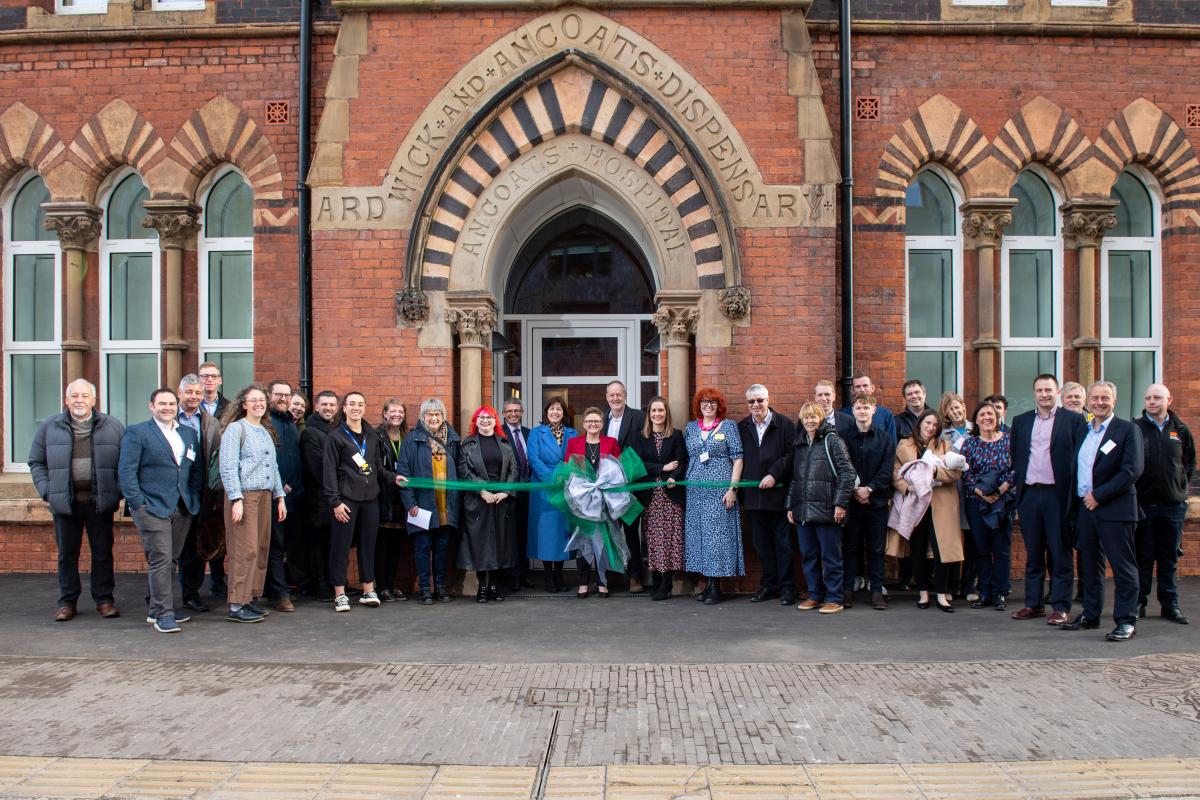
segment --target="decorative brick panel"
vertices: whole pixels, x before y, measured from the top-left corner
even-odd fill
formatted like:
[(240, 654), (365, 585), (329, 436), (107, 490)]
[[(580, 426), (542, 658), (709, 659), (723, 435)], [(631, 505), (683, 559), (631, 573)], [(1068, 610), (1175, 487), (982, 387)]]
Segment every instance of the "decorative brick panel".
[(880, 98), (873, 96), (860, 96), (855, 99), (855, 117), (856, 121), (878, 121), (880, 118)]

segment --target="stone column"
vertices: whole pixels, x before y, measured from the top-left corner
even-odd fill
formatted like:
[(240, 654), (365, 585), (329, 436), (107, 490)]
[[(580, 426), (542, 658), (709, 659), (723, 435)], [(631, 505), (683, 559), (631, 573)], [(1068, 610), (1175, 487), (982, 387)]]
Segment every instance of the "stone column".
[(978, 332), (969, 345), (977, 353), (978, 397), (985, 397), (995, 392), (996, 361), (1000, 345), (995, 311), (997, 278), (996, 257), (1001, 245), (1004, 230), (1012, 221), (1011, 209), (1018, 201), (1010, 198), (987, 198), (969, 201), (961, 206), (963, 214), (963, 230), (966, 246), (975, 249), (977, 254), (977, 304)]
[(460, 431), (465, 432), (469, 425), (471, 414), (482, 404), (482, 358), (485, 351), (490, 352), (492, 333), (496, 325), (495, 305), (490, 295), (474, 295), (467, 296), (449, 297), (445, 317), (459, 338), (460, 379), (459, 388), (460, 392), (458, 422)]
[(661, 344), (667, 351), (668, 388), (667, 392), (672, 418), (681, 427), (690, 416), (691, 390), (689, 384), (689, 363), (690, 337), (695, 333), (700, 315), (699, 309), (700, 291), (659, 291), (655, 298), (659, 305), (653, 319), (659, 334)]
[(173, 200), (148, 200), (144, 203), (147, 213), (142, 225), (153, 228), (158, 232), (164, 271), (165, 299), (162, 318), (162, 346), (165, 364), (165, 385), (175, 388), (183, 375), (182, 358), (188, 344), (183, 335), (183, 308), (182, 263), (184, 246), (193, 241), (200, 228), (198, 206)]
[(1077, 350), (1078, 362), (1077, 381), (1087, 388), (1098, 376), (1100, 341), (1096, 315), (1097, 255), (1102, 238), (1116, 223), (1114, 211), (1119, 201), (1072, 199), (1061, 206), (1065, 245), (1078, 250), (1078, 304), (1079, 325), (1078, 336), (1071, 344)]
[(83, 377), (83, 357), (90, 347), (84, 337), (83, 322), (83, 285), (87, 270), (87, 247), (101, 232), (100, 209), (86, 202), (58, 202), (45, 204), (46, 217), (44, 223), (47, 230), (52, 230), (58, 235), (63, 252), (65, 293), (62, 346), (65, 382)]

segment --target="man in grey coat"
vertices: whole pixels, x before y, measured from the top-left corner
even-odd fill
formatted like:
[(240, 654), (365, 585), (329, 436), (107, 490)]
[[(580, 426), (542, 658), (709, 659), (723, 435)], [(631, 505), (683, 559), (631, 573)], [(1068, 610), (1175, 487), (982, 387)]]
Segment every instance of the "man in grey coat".
[(31, 474), (39, 495), (48, 503), (54, 520), (58, 555), (57, 569), (60, 591), (55, 621), (67, 622), (76, 615), (78, 598), (82, 589), (78, 565), (85, 529), (91, 552), (90, 590), (99, 615), (108, 619), (120, 616), (114, 600), (113, 517), (121, 497), (117, 474), (120, 445), (124, 427), (119, 420), (95, 410), (96, 389), (88, 380), (76, 379), (67, 385), (65, 393), (66, 410), (42, 423), (35, 434), (28, 459)]

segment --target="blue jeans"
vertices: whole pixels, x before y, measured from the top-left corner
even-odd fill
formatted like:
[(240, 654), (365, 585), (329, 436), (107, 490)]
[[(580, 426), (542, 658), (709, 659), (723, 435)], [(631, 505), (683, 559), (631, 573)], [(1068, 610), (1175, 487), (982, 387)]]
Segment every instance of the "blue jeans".
[[(430, 591), (435, 586), (442, 591), (445, 587), (446, 581), (447, 553), (450, 537), (454, 529), (448, 526), (443, 526), (426, 531), (419, 531), (413, 534), (414, 559), (419, 589), (422, 593)], [(431, 583), (430, 560), (431, 552), (433, 561), (432, 570), (433, 577)]]
[(1138, 523), (1135, 533), (1135, 541), (1139, 578), (1139, 605), (1147, 604), (1156, 565), (1158, 576), (1157, 598), (1163, 611), (1179, 608), (1176, 575), (1181, 546), (1182, 530), (1187, 508), (1187, 502), (1175, 504), (1148, 504), (1141, 507), (1146, 518)]
[(1011, 546), (1013, 520), (1010, 514), (1006, 514), (997, 527), (991, 527), (984, 520), (983, 514), (989, 504), (975, 497), (968, 497), (966, 511), (969, 522), (981, 598), (991, 599), (999, 595), (1010, 594)]
[(797, 525), (800, 552), (810, 600), (822, 603), (842, 603), (843, 591), (842, 527), (835, 524), (817, 524), (813, 525)]

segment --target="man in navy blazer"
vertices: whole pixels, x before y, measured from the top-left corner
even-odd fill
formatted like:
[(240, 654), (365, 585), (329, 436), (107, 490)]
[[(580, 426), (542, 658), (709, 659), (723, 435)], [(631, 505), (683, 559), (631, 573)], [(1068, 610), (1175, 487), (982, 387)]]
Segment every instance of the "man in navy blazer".
[(1135, 485), (1144, 468), (1144, 453), (1141, 433), (1136, 425), (1113, 415), (1118, 391), (1114, 384), (1100, 380), (1088, 389), (1088, 407), (1093, 416), (1086, 435), (1077, 447), (1074, 495), (1078, 505), (1077, 546), (1080, 552), (1083, 613), (1061, 627), (1072, 630), (1098, 627), (1103, 608), (1104, 576), (1104, 557), (1108, 559), (1113, 571), (1115, 588), (1114, 609), (1115, 628), (1105, 637), (1110, 641), (1127, 641), (1135, 635), (1139, 580), (1133, 532), (1140, 516)]
[(199, 512), (205, 471), (198, 437), (191, 427), (177, 424), (178, 399), (170, 388), (158, 388), (151, 395), (149, 406), (151, 419), (127, 427), (123, 436), (118, 468), (120, 488), (141, 537), (148, 565), (149, 601), (147, 620), (161, 633), (174, 633), (180, 630), (178, 622), (187, 620), (188, 616), (175, 614), (172, 592), (175, 564), (181, 553), (193, 516)]
[(1017, 416), (1012, 423), (1012, 457), (1018, 513), (1026, 551), (1024, 607), (1010, 615), (1016, 620), (1026, 620), (1045, 615), (1044, 587), (1047, 550), (1052, 560), (1051, 602), (1053, 611), (1046, 622), (1056, 626), (1068, 621), (1073, 592), (1074, 564), (1066, 522), (1071, 505), (1075, 460), (1078, 444), (1086, 434), (1086, 421), (1083, 416), (1058, 406), (1059, 385), (1056, 376), (1042, 373), (1033, 383), (1036, 408)]
[[(645, 417), (641, 410), (627, 406), (627, 391), (623, 382), (616, 380), (609, 383), (606, 388), (606, 399), (609, 409), (605, 416), (603, 434), (615, 438), (622, 450), (632, 447), (636, 439), (641, 436)], [(639, 524), (636, 520), (632, 525), (623, 525), (630, 558), (627, 567), (628, 583), (630, 593), (641, 593), (644, 588), (642, 581), (642, 567), (643, 563), (639, 530)]]

